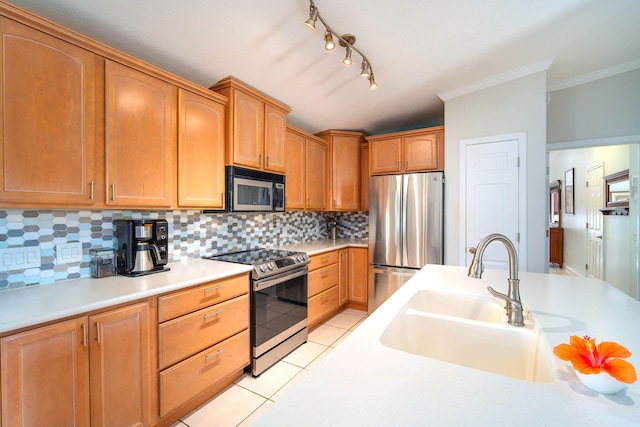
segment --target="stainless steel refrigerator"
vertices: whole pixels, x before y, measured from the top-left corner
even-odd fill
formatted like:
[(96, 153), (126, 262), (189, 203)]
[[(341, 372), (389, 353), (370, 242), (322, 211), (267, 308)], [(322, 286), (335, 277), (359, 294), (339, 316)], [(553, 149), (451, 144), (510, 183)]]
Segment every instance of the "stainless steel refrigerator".
[(376, 176), (370, 177), (369, 237), (368, 312), (373, 311), (426, 264), (443, 264), (443, 196), (444, 178), (442, 172)]

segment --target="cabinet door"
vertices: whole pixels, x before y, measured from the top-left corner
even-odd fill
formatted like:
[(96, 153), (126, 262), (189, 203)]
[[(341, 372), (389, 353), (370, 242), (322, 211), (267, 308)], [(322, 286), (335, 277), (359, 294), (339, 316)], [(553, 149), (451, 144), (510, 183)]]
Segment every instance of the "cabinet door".
[(367, 294), (367, 281), (368, 264), (367, 249), (361, 248), (349, 248), (349, 301), (366, 305), (368, 297)]
[(264, 103), (238, 90), (233, 90), (234, 99), (235, 119), (233, 122), (234, 131), (233, 152), (233, 163), (237, 165), (260, 169), (262, 166), (263, 147), (264, 141), (265, 107)]
[(361, 168), (360, 183), (361, 183), (360, 208), (361, 211), (369, 211), (369, 147), (368, 145), (362, 145), (360, 154), (361, 158), (360, 164)]
[(0, 201), (32, 203), (53, 203), (77, 205), (92, 205), (95, 176), (94, 54), (75, 46), (0, 16), (0, 31), (2, 38), (0, 53), (2, 71), (0, 89), (0, 195)]
[(101, 426), (123, 427), (128, 426), (150, 426), (150, 349), (149, 308), (148, 303), (141, 303), (90, 317), (90, 337), (91, 423), (92, 427)]
[(224, 127), (225, 107), (218, 103), (180, 88), (178, 92), (179, 110), (178, 159), (178, 204), (182, 207), (191, 207), (224, 209)]
[(339, 297), (338, 301), (340, 306), (345, 305), (349, 298), (349, 249), (339, 249), (338, 268), (338, 285)]
[(285, 145), (286, 125), (286, 113), (267, 104), (265, 107), (265, 115), (264, 154), (264, 169), (274, 172), (281, 173), (285, 173), (285, 159), (286, 149)]
[(175, 122), (176, 88), (172, 85), (140, 72), (111, 61), (105, 61), (106, 108), (107, 198), (107, 204), (136, 207), (170, 207), (172, 203), (172, 191), (174, 180), (174, 164), (176, 141)]
[(438, 170), (439, 166), (438, 161), (438, 133), (434, 133), (425, 135), (414, 136), (403, 138), (404, 162), (403, 168), (405, 172), (415, 172), (433, 170)]
[(286, 139), (286, 160), (285, 165), (286, 185), (285, 189), (286, 193), (286, 209), (305, 209), (305, 203), (305, 155), (306, 139), (302, 136), (293, 132), (287, 132)]
[(401, 160), (402, 146), (400, 138), (393, 138), (388, 140), (370, 141), (370, 161), (369, 163), (371, 175), (381, 174), (396, 173), (401, 172)]
[(307, 140), (306, 147), (306, 157), (305, 161), (306, 165), (305, 193), (307, 198), (305, 207), (309, 210), (326, 210), (326, 184), (327, 148), (325, 144), (311, 140)]
[(347, 136), (332, 136), (332, 194), (333, 198), (331, 206), (333, 210), (355, 211), (359, 209), (360, 201), (360, 138)]
[(3, 338), (0, 342), (2, 358), (1, 363), (2, 426), (36, 426), (40, 427), (77, 426), (90, 426), (89, 403), (89, 359), (86, 333), (87, 321), (86, 317), (81, 317), (24, 332)]

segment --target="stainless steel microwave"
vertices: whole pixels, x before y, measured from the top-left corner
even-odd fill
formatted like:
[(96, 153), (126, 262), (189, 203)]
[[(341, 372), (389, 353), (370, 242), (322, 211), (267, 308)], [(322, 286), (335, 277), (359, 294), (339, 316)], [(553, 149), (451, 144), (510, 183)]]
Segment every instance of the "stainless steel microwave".
[(226, 204), (228, 212), (281, 212), (285, 210), (285, 176), (271, 173), (241, 168), (234, 166), (228, 166), (225, 168), (226, 188)]

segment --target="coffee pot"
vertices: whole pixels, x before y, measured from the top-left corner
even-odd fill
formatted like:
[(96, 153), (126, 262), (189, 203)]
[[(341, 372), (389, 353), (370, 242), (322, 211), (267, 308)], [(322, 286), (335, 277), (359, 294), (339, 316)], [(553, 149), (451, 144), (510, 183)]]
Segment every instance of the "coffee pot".
[(116, 261), (118, 274), (130, 276), (136, 276), (170, 270), (165, 266), (168, 261), (168, 224), (166, 220), (114, 220), (115, 236), (118, 242)]

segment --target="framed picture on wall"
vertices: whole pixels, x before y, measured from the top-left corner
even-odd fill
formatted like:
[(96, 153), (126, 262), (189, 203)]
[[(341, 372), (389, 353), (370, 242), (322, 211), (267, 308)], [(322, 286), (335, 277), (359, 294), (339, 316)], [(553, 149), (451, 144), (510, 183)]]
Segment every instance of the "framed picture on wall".
[(572, 215), (574, 214), (574, 190), (573, 186), (574, 178), (574, 168), (572, 168), (565, 172), (565, 209), (564, 213)]

